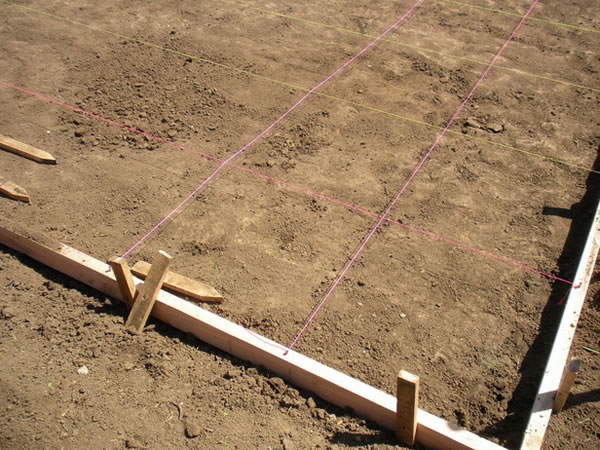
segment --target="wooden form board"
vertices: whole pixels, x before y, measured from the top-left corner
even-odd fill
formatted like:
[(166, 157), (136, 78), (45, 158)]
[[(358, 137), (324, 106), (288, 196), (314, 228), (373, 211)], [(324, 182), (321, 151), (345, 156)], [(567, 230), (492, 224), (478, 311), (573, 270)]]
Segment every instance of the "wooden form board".
[(13, 139), (2, 135), (0, 135), (0, 148), (30, 159), (40, 163), (49, 164), (56, 164), (56, 159), (49, 153)]
[(591, 279), (600, 246), (600, 204), (599, 202), (578, 267), (575, 277), (574, 286), (580, 286), (571, 290), (564, 304), (564, 310), (548, 361), (533, 406), (522, 444), (521, 449), (530, 450), (541, 448), (544, 436), (552, 413), (555, 397), (560, 385), (562, 377), (567, 361), (579, 318)]
[[(152, 311), (153, 316), (185, 332), (191, 333), (201, 340), (235, 356), (266, 368), (299, 386), (338, 406), (351, 408), (358, 414), (394, 432), (396, 428), (396, 398), (373, 387), (291, 350), (284, 354), (284, 348), (275, 342), (251, 332), (245, 328), (165, 291), (161, 290)], [(43, 244), (0, 226), (0, 243), (5, 245), (84, 283), (112, 297), (122, 300), (121, 293), (114, 275), (107, 264), (63, 244)], [(501, 449), (497, 445), (425, 411), (418, 409), (416, 440), (423, 445), (435, 448), (456, 449)], [(142, 281), (134, 277), (134, 281), (138, 287)]]

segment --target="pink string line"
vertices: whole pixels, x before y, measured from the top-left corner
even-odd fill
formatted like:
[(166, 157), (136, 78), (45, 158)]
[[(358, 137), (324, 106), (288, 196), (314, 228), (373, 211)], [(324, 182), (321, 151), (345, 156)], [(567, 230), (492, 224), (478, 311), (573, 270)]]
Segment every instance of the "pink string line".
[(261, 138), (306, 100), (313, 93), (343, 70), (384, 37), (413, 12), (424, 0), (418, 0), (405, 14), (392, 25), (335, 71), (312, 88), (300, 98), (297, 102), (253, 139), (222, 162), (218, 168), (213, 172), (176, 207), (153, 227), (137, 242), (120, 257), (125, 257), (141, 244), (144, 240), (154, 232), (194, 196), (200, 190), (216, 176), (231, 161), (243, 152)]
[(212, 160), (221, 161), (220, 159), (211, 155), (203, 153), (194, 149), (185, 146), (151, 134), (93, 113), (87, 111), (70, 105), (55, 99), (50, 98), (45, 96), (11, 84), (0, 80), (0, 84), (28, 94), (57, 105), (94, 118), (119, 127), (159, 141), (176, 147), (194, 153)]
[[(97, 119), (122, 128), (196, 154), (221, 163), (223, 160), (212, 155), (203, 153), (194, 149), (131, 127), (70, 105), (0, 80), (0, 84), (4, 85), (74, 111)], [(572, 282), (553, 275), (525, 265), (510, 259), (492, 254), (483, 250), (441, 236), (436, 234), (386, 217), (385, 220), (411, 230), (445, 242), (515, 266), (544, 276), (559, 281), (572, 285)], [(279, 179), (253, 170), (248, 168), (231, 163), (230, 166), (262, 178), (328, 201), (373, 217), (380, 218), (379, 214), (337, 199)]]
[(248, 328), (244, 326), (242, 326), (242, 328), (255, 338), (265, 344), (273, 347), (278, 349), (279, 350), (285, 350), (287, 355), (287, 351), (286, 347), (284, 347), (276, 343), (270, 341), (260, 335), (255, 333)]
[(315, 317), (323, 305), (348, 271), (374, 234), (386, 218), (389, 213), (431, 154), (461, 112), (476, 90), (486, 77), (491, 69), (529, 15), (539, 0), (535, 0), (527, 12), (497, 53), (465, 99), (458, 108), (439, 136), (436, 139), (409, 177), (401, 189), (394, 198), (376, 224), (371, 230), (365, 239), (341, 272), (333, 284), (313, 311), (304, 325), (287, 348), (291, 349), (296, 343)]

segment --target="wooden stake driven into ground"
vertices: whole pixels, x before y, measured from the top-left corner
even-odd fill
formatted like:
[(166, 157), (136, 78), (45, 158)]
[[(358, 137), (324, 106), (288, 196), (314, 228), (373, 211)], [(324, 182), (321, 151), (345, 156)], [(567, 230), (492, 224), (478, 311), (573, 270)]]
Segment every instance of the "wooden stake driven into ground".
[(126, 261), (120, 257), (116, 257), (108, 261), (114, 273), (121, 293), (125, 302), (130, 309), (133, 305), (136, 294), (136, 287), (129, 267)]
[(0, 175), (0, 193), (4, 194), (12, 199), (28, 203), (31, 203), (31, 200), (25, 189), (12, 182), (7, 180)]
[(2, 135), (0, 135), (0, 148), (38, 162), (46, 164), (56, 164), (56, 159), (49, 153), (31, 146)]
[(554, 412), (560, 412), (563, 408), (565, 403), (572, 388), (577, 374), (580, 369), (582, 361), (577, 359), (572, 359), (569, 364), (565, 370), (554, 402), (553, 409)]
[(135, 298), (130, 313), (126, 322), (126, 327), (134, 329), (138, 333), (142, 331), (154, 305), (168, 271), (172, 258), (165, 252), (161, 250), (156, 255), (147, 277), (139, 293)]
[(411, 446), (415, 444), (417, 430), (418, 420), (417, 416), (418, 412), (419, 377), (403, 370), (401, 370), (397, 378), (397, 406), (396, 411), (397, 425), (396, 434), (399, 440), (405, 444)]
[[(168, 271), (163, 283), (164, 287), (175, 292), (185, 295), (191, 298), (206, 302), (219, 303), (223, 302), (223, 296), (212, 287), (208, 285), (173, 272)], [(150, 264), (144, 261), (138, 261), (131, 270), (135, 275), (141, 278), (146, 278), (150, 269)]]
[[(285, 355), (282, 346), (267, 338), (251, 333), (245, 328), (165, 291), (160, 291), (152, 313), (157, 318), (185, 332), (189, 332), (201, 340), (239, 358), (262, 366), (301, 387), (342, 408), (346, 407), (390, 430), (397, 430), (397, 398), (289, 349)], [(26, 232), (18, 233), (6, 228), (8, 223), (4, 222), (0, 228), (0, 243), (4, 244), (113, 297), (122, 300), (122, 295), (115, 278), (107, 264), (63, 244), (41, 244), (35, 240), (22, 236)], [(450, 449), (501, 449), (497, 445), (427, 412), (419, 409), (417, 415), (416, 441), (427, 447)], [(140, 283), (139, 279), (134, 278), (134, 283)], [(46, 237), (39, 240), (47, 243)], [(17, 224), (11, 229), (18, 229)]]

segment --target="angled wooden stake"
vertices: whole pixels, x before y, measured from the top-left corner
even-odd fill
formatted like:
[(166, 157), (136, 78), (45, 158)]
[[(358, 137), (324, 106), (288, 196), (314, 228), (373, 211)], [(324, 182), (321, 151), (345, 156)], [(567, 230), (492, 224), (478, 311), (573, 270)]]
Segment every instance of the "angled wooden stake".
[(30, 159), (40, 163), (49, 164), (56, 164), (56, 159), (51, 154), (31, 146), (2, 135), (0, 135), (0, 148)]
[(120, 291), (127, 306), (131, 308), (134, 303), (136, 292), (136, 288), (127, 262), (122, 257), (115, 257), (110, 260), (109, 263), (113, 271), (119, 287)]
[[(163, 283), (165, 288), (170, 290), (204, 302), (223, 303), (223, 296), (212, 287), (208, 285), (173, 272), (169, 271), (166, 276)], [(141, 278), (147, 278), (151, 265), (144, 261), (138, 261), (131, 270), (132, 273)]]
[(582, 361), (577, 359), (572, 359), (569, 364), (566, 368), (563, 374), (555, 399), (553, 406), (553, 412), (559, 412), (562, 410), (574, 383), (576, 375), (579, 370), (581, 366)]
[(133, 328), (138, 333), (142, 331), (150, 314), (167, 273), (172, 259), (167, 253), (161, 250), (156, 255), (147, 277), (142, 287), (140, 292), (136, 297), (133, 305), (125, 325), (129, 328)]
[(25, 189), (12, 182), (7, 180), (0, 176), (0, 193), (4, 194), (9, 197), (15, 200), (22, 201), (27, 203), (31, 203), (31, 200)]
[(398, 374), (397, 383), (396, 434), (398, 439), (402, 441), (405, 445), (413, 446), (416, 440), (418, 405), (419, 381), (419, 377), (403, 370)]

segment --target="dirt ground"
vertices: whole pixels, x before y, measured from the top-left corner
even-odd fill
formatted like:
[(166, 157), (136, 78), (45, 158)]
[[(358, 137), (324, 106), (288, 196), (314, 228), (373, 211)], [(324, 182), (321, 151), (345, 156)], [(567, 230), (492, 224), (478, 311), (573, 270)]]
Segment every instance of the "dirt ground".
[[(511, 449), (519, 445), (569, 286), (534, 270), (572, 281), (600, 192), (599, 70), (600, 6), (596, 1), (541, 1), (519, 32), (392, 211), (295, 346), (297, 351), (392, 394), (397, 372), (403, 368), (421, 377), (420, 407)], [(307, 90), (331, 73), (407, 11), (415, 2), (286, 1), (116, 2), (0, 1), (0, 23), (0, 133), (53, 153), (59, 164), (43, 165), (0, 151), (0, 175), (24, 187), (34, 201), (29, 205), (0, 196), (0, 217), (102, 259), (123, 254), (186, 197), (230, 155), (244, 146), (295, 103)], [(470, 0), (471, 6), (448, 1), (426, 0), (408, 19), (234, 160), (126, 259), (150, 261), (159, 248), (174, 256), (172, 270), (214, 285), (225, 297), (223, 305), (205, 307), (283, 344), (289, 344), (510, 34), (531, 3)], [(289, 385), (274, 375), (221, 352), (153, 320), (143, 335), (133, 336), (124, 331), (125, 307), (0, 245), (0, 399), (6, 406), (0, 413), (0, 441), (2, 448), (395, 448), (394, 434)], [(600, 281), (593, 281), (571, 352), (583, 360), (583, 368), (564, 411), (551, 420), (545, 448), (599, 448)], [(492, 13), (490, 9), (511, 10), (515, 15)]]

